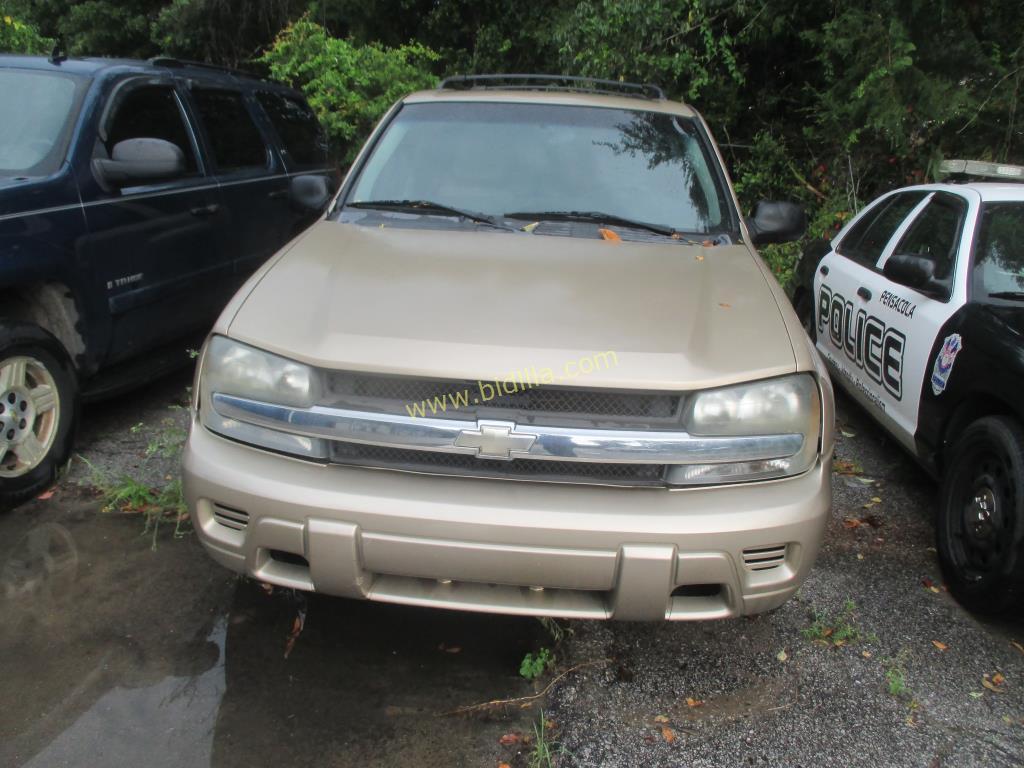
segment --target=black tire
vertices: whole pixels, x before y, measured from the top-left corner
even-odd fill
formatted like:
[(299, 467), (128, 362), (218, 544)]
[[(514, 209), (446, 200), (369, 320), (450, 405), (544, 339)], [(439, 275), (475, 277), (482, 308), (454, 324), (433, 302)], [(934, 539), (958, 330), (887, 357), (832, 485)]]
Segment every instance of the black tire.
[[(72, 446), (79, 413), (79, 393), (75, 369), (66, 351), (57, 339), (47, 332), (32, 324), (0, 320), (0, 389), (4, 389), (2, 377), (5, 362), (20, 357), (27, 357), (42, 365), (52, 379), (57, 396), (57, 414), (53, 421), (53, 438), (38, 464), (13, 477), (9, 475), (14, 454), (8, 449), (6, 442), (0, 442), (0, 509), (6, 510), (44, 489), (54, 481), (57, 472), (68, 460)], [(8, 402), (9, 394), (0, 391), (1, 405), (8, 414), (10, 409), (20, 407), (18, 402)], [(34, 427), (30, 424), (26, 424), (27, 430)]]
[(957, 440), (947, 462), (937, 524), (937, 547), (941, 568), (950, 591), (963, 606), (974, 612), (987, 614), (1000, 613), (1019, 604), (1024, 593), (1024, 457), (1024, 431), (1016, 421), (1001, 415), (980, 418), (968, 426)]

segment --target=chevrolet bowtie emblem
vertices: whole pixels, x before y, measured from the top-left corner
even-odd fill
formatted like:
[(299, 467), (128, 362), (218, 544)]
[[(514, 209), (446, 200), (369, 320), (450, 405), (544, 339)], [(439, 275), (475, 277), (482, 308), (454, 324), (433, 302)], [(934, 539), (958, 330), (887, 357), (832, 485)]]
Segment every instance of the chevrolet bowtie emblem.
[(538, 435), (517, 432), (515, 423), (495, 421), (491, 422), (477, 421), (477, 429), (462, 430), (453, 444), (458, 447), (476, 449), (476, 456), (484, 458), (509, 459), (513, 453), (527, 453), (537, 439)]

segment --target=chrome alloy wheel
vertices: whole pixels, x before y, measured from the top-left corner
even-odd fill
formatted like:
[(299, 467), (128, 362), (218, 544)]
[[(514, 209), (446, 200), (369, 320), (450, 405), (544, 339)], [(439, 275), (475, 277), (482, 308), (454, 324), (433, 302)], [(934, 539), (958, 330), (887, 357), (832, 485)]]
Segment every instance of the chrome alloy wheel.
[(60, 416), (60, 399), (55, 380), (44, 364), (32, 356), (16, 356), (0, 360), (0, 463), (0, 478), (17, 478), (29, 473), (41, 463), (51, 449), (57, 434)]

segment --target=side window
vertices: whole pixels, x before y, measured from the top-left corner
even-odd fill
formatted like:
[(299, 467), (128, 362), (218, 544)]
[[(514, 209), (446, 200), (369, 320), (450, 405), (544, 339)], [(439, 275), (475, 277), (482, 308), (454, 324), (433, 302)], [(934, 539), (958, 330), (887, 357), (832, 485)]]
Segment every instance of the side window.
[(187, 174), (196, 174), (198, 170), (196, 159), (179, 103), (173, 87), (166, 85), (144, 85), (123, 90), (117, 94), (112, 116), (107, 124), (107, 140), (98, 142), (96, 152), (101, 156), (109, 157), (116, 144), (127, 139), (140, 138), (157, 138), (176, 144), (185, 154)]
[(327, 145), (325, 135), (314, 113), (305, 103), (288, 96), (267, 92), (259, 92), (256, 98), (267, 113), (283, 145), (283, 149), (292, 165), (299, 167), (324, 167), (327, 162)]
[(973, 293), (975, 297), (1013, 300), (1019, 301), (1024, 290), (1024, 202), (993, 202), (984, 204), (980, 216), (972, 277)]
[(837, 249), (838, 253), (870, 268), (874, 267), (892, 236), (912, 210), (923, 200), (927, 193), (923, 191), (899, 193), (883, 202), (861, 219), (842, 240)]
[(192, 93), (201, 119), (205, 127), (215, 165), (221, 171), (267, 168), (269, 164), (268, 150), (258, 129), (247, 110), (240, 93), (226, 90), (205, 88), (193, 88)]
[(912, 224), (896, 248), (896, 253), (923, 256), (933, 261), (935, 268), (934, 278), (940, 282), (950, 281), (953, 272), (963, 223), (967, 208), (966, 201), (957, 196), (944, 193), (937, 193)]

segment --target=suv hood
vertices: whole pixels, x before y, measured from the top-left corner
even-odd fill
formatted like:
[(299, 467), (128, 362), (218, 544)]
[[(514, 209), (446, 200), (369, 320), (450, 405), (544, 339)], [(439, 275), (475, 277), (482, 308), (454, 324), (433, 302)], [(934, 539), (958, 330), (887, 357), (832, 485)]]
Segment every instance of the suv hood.
[[(755, 255), (744, 245), (701, 247), (674, 242), (631, 243), (484, 230), (474, 231), (379, 228), (321, 220), (262, 272), (228, 326), (230, 337), (319, 367), (466, 380), (524, 379), (550, 369), (554, 382), (571, 385), (644, 389), (693, 389), (788, 373), (796, 369), (794, 351), (775, 295)], [(583, 375), (571, 364), (601, 352), (614, 353), (615, 365)]]

